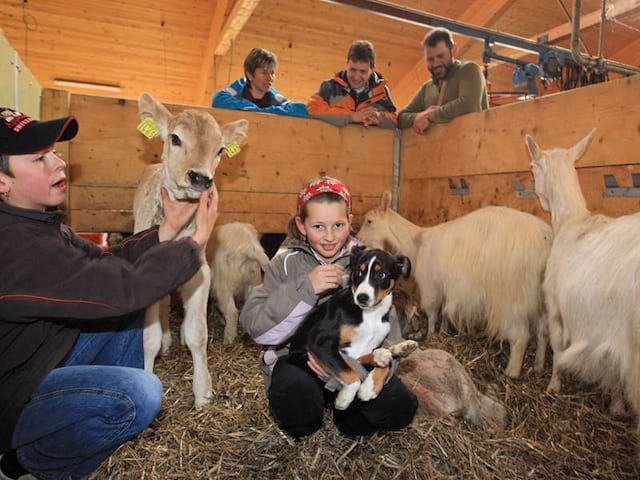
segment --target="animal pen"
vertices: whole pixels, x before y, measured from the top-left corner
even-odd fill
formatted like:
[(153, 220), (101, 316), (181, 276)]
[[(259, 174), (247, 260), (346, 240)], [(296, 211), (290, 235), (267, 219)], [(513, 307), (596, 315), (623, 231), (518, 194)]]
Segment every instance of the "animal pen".
[[(269, 413), (257, 360), (259, 350), (245, 334), (232, 346), (222, 346), (220, 325), (212, 321), (208, 353), (214, 388), (213, 402), (195, 411), (190, 384), (190, 354), (179, 346), (158, 362), (157, 372), (166, 388), (161, 414), (141, 437), (121, 447), (93, 478), (408, 478), (539, 478), (639, 478), (633, 418), (613, 419), (607, 411), (603, 394), (593, 386), (569, 382), (561, 395), (544, 393), (552, 371), (548, 363), (542, 375), (533, 372), (533, 348), (529, 347), (520, 379), (511, 380), (502, 373), (508, 355), (500, 346), (461, 335), (437, 335), (421, 342), (421, 347), (449, 350), (467, 369), (478, 386), (504, 404), (509, 414), (505, 431), (484, 431), (451, 418), (435, 418), (420, 412), (407, 430), (352, 440), (339, 435), (329, 420), (323, 430), (298, 443), (280, 434)], [(524, 136), (531, 133), (543, 148), (569, 147), (595, 127), (594, 141), (576, 167), (589, 210), (616, 216), (640, 211), (640, 104), (640, 77), (635, 76), (461, 117), (449, 124), (432, 127), (426, 135), (356, 127), (337, 128), (319, 121), (224, 110), (209, 110), (220, 123), (246, 118), (250, 124), (247, 142), (237, 156), (223, 159), (214, 178), (220, 192), (220, 224), (238, 220), (253, 224), (259, 232), (283, 232), (295, 205), (295, 195), (304, 182), (323, 172), (343, 180), (352, 190), (356, 225), (364, 212), (378, 205), (384, 190), (393, 190), (400, 214), (416, 224), (427, 226), (451, 220), (485, 205), (504, 205), (549, 219), (534, 194)], [(80, 119), (81, 131), (74, 141), (60, 145), (69, 168), (68, 221), (76, 231), (131, 232), (133, 196), (144, 167), (160, 161), (161, 141), (149, 141), (138, 132), (136, 101), (79, 95), (44, 89), (41, 106), (43, 119), (72, 115)], [(172, 112), (186, 107), (173, 104)], [(175, 334), (179, 321), (171, 323)]]

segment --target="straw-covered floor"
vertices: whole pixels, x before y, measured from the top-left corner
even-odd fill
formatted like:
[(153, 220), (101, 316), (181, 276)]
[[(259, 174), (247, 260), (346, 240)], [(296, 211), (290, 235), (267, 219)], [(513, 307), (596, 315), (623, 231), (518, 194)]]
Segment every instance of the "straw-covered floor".
[[(631, 419), (615, 420), (608, 414), (606, 399), (594, 388), (566, 381), (562, 395), (547, 395), (545, 389), (550, 377), (550, 367), (541, 377), (532, 371), (534, 349), (530, 346), (521, 379), (513, 382), (502, 374), (509, 353), (498, 345), (469, 337), (440, 335), (422, 343), (423, 347), (444, 349), (453, 354), (466, 367), (482, 392), (490, 386), (507, 409), (509, 416), (507, 427), (503, 432), (490, 433), (450, 418), (435, 418), (419, 413), (411, 426), (402, 432), (378, 434), (372, 437), (353, 440), (339, 435), (327, 414), (324, 429), (301, 442), (292, 442), (277, 429), (268, 411), (262, 379), (257, 363), (258, 350), (245, 333), (233, 346), (222, 346), (222, 327), (210, 324), (209, 363), (213, 378), (214, 398), (211, 404), (200, 410), (194, 410), (191, 386), (191, 358), (188, 350), (176, 341), (170, 354), (158, 361), (157, 372), (165, 387), (165, 399), (159, 416), (141, 437), (122, 446), (93, 477), (100, 479), (206, 479), (210, 478), (269, 479), (501, 479), (640, 479), (640, 469), (636, 462), (634, 426)], [(174, 339), (179, 325), (173, 322)]]

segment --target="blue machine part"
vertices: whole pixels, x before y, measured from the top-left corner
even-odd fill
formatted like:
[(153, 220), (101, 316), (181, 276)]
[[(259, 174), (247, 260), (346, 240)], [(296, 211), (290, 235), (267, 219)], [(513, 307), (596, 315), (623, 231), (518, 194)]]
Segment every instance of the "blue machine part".
[(512, 82), (516, 90), (527, 90), (528, 95), (537, 96), (539, 95), (538, 89), (536, 84), (535, 77), (540, 75), (540, 67), (535, 64), (529, 63), (522, 65), (518, 65), (513, 73)]

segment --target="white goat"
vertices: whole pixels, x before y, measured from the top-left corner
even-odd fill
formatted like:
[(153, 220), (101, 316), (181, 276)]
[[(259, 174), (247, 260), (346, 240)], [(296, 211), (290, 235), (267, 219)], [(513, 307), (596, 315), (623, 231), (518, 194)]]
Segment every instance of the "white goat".
[(230, 223), (215, 228), (207, 249), (211, 256), (211, 296), (215, 298), (225, 320), (224, 343), (231, 344), (237, 336), (237, 327), (239, 312), (235, 300), (244, 301), (250, 288), (261, 283), (262, 279), (261, 271), (266, 271), (269, 261), (258, 239), (258, 233), (252, 225), (245, 223)]
[(535, 179), (535, 189), (543, 208), (551, 212), (554, 240), (548, 263), (544, 285), (548, 314), (550, 341), (554, 353), (553, 372), (547, 391), (559, 391), (561, 387), (560, 370), (571, 370), (586, 382), (597, 382), (612, 396), (611, 413), (622, 413), (624, 409), (623, 391), (636, 414), (640, 414), (640, 275), (640, 213), (614, 218), (592, 214), (588, 211), (579, 183), (574, 164), (584, 153), (593, 135), (594, 131), (570, 149), (541, 150), (530, 136), (525, 137), (532, 160), (531, 166)]
[[(226, 124), (221, 128), (212, 116), (205, 111), (185, 110), (174, 116), (161, 104), (150, 95), (143, 92), (139, 100), (139, 111), (141, 118), (153, 118), (159, 129), (164, 144), (162, 163), (147, 167), (139, 184), (134, 200), (135, 233), (163, 221), (161, 187), (165, 187), (172, 199), (197, 199), (212, 184), (215, 170), (226, 145), (235, 142), (240, 143), (246, 136), (248, 125), (247, 120), (240, 120)], [(201, 270), (179, 289), (185, 308), (185, 316), (181, 330), (182, 338), (191, 351), (193, 360), (193, 388), (196, 407), (211, 401), (212, 385), (207, 363), (206, 347), (207, 343), (207, 303), (210, 285), (210, 269), (203, 252)], [(144, 341), (145, 369), (151, 371), (162, 343), (167, 350), (171, 338), (168, 330), (163, 333), (160, 318), (160, 303), (148, 307), (145, 318)], [(195, 230), (195, 221), (193, 220), (178, 234), (177, 238), (191, 236)]]
[(418, 227), (402, 217), (390, 208), (390, 193), (385, 191), (381, 206), (367, 213), (358, 236), (361, 241), (373, 247), (388, 247), (409, 257), (414, 267), (414, 277), (419, 289), (421, 307), (429, 317), (429, 335), (434, 331), (440, 310), (460, 331), (484, 331), (490, 338), (507, 339), (510, 344), (510, 357), (505, 373), (514, 379), (520, 375), (524, 355), (530, 336), (530, 329), (535, 328), (537, 334), (536, 371), (543, 368), (547, 341), (543, 310), (542, 281), (552, 239), (551, 227), (535, 216), (504, 207), (486, 207), (449, 222), (429, 228)]

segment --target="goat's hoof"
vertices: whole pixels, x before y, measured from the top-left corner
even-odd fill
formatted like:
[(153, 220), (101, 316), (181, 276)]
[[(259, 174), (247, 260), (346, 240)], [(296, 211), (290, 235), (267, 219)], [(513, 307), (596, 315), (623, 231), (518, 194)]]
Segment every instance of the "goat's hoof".
[(510, 367), (508, 366), (505, 370), (504, 374), (513, 379), (517, 379), (520, 375), (521, 371), (521, 366), (515, 367)]
[(552, 394), (557, 393), (555, 394), (560, 393), (561, 389), (561, 381), (552, 379), (548, 385), (546, 389), (546, 392)]
[(225, 345), (229, 345), (233, 344), (236, 338), (236, 336), (234, 335), (228, 335), (230, 336), (225, 335), (223, 340), (223, 344)]
[(214, 394), (210, 393), (202, 397), (197, 397), (195, 400), (194, 404), (196, 409), (202, 408), (203, 407), (212, 402), (213, 398), (213, 395)]

